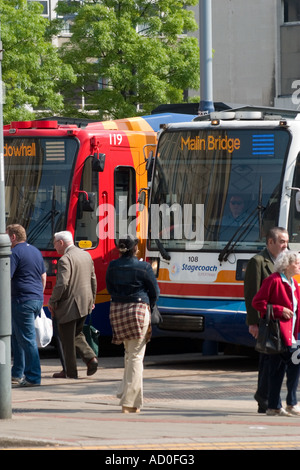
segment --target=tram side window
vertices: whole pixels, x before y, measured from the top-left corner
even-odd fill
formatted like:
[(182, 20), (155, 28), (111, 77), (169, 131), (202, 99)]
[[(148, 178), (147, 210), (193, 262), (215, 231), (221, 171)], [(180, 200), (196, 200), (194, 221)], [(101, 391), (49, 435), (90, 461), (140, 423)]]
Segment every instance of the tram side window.
[(136, 187), (135, 170), (131, 167), (117, 167), (115, 171), (114, 180), (114, 188), (115, 214), (115, 237), (116, 243), (119, 239), (119, 237), (124, 235), (127, 233), (136, 234), (136, 227), (135, 223), (136, 219)]
[(96, 215), (98, 203), (98, 173), (92, 170), (92, 158), (88, 158), (85, 163), (83, 169), (80, 190), (78, 197), (78, 201), (75, 232), (75, 242), (79, 247), (86, 248), (94, 248), (98, 243), (97, 230), (96, 232), (97, 223), (97, 219)]
[[(291, 193), (291, 198), (289, 216), (289, 224), (288, 228), (290, 239), (290, 244), (291, 249), (295, 249), (299, 250), (299, 245), (296, 247), (292, 247), (291, 244), (300, 244), (300, 205), (297, 193), (294, 189)], [(297, 159), (292, 187), (299, 188), (300, 186), (300, 154), (299, 152)]]

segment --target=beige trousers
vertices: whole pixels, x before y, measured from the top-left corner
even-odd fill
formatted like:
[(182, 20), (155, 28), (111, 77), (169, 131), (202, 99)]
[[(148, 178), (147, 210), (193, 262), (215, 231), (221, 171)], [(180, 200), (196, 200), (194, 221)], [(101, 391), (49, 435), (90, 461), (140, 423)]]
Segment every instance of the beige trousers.
[(148, 330), (150, 319), (150, 310), (148, 309), (145, 315), (145, 320), (142, 333), (142, 337), (138, 339), (124, 340), (124, 347), (125, 351), (124, 360), (124, 372), (123, 377), (117, 396), (120, 400), (120, 405), (130, 407), (141, 408), (143, 401), (143, 363), (146, 347), (146, 334)]

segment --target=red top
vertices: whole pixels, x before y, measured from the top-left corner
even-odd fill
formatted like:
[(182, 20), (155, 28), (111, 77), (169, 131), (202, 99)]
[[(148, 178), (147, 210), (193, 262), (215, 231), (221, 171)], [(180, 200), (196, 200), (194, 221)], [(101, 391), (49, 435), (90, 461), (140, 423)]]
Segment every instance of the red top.
[[(293, 294), (291, 285), (287, 282), (283, 281), (279, 273), (273, 273), (263, 281), (261, 288), (254, 297), (252, 301), (253, 306), (264, 318), (267, 308), (267, 304), (272, 304), (273, 307), (274, 317), (279, 319), (281, 332), (284, 343), (288, 346), (292, 346), (293, 322), (293, 318), (288, 319), (284, 319), (282, 315), (283, 309), (285, 306), (294, 312), (293, 301)], [(298, 339), (298, 334), (300, 331), (300, 293), (298, 283), (294, 280), (294, 295), (297, 301), (296, 315), (296, 319), (294, 331), (294, 335), (296, 340)]]

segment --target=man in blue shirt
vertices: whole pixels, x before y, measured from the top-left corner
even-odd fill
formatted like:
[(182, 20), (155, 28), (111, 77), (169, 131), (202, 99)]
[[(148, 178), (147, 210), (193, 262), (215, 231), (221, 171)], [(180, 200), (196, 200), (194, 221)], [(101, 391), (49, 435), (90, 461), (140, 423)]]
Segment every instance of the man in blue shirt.
[(44, 263), (42, 256), (39, 250), (26, 242), (26, 231), (21, 225), (17, 224), (7, 226), (7, 232), (10, 238), (12, 250), (11, 259), (11, 284), (12, 306), (12, 347), (13, 355), (12, 382), (17, 383), (21, 386), (36, 386), (40, 385), (41, 379), (41, 371), (39, 353), (36, 338), (34, 322), (36, 317), (40, 312), (43, 305), (43, 294), (46, 282), (46, 275)]

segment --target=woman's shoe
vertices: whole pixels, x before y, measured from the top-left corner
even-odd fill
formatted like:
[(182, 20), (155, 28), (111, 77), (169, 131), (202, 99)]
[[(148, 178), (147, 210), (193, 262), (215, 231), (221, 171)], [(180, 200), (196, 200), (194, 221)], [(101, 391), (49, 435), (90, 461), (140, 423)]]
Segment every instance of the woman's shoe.
[(300, 414), (300, 407), (298, 406), (299, 405), (289, 406), (290, 405), (286, 406), (286, 411), (292, 415), (294, 415), (299, 416)]
[(138, 408), (132, 407), (122, 406), (122, 413), (139, 413), (140, 411), (140, 409)]
[(280, 416), (289, 417), (293, 416), (293, 415), (282, 408), (280, 409), (269, 409), (269, 407), (266, 411), (266, 415), (271, 416)]

